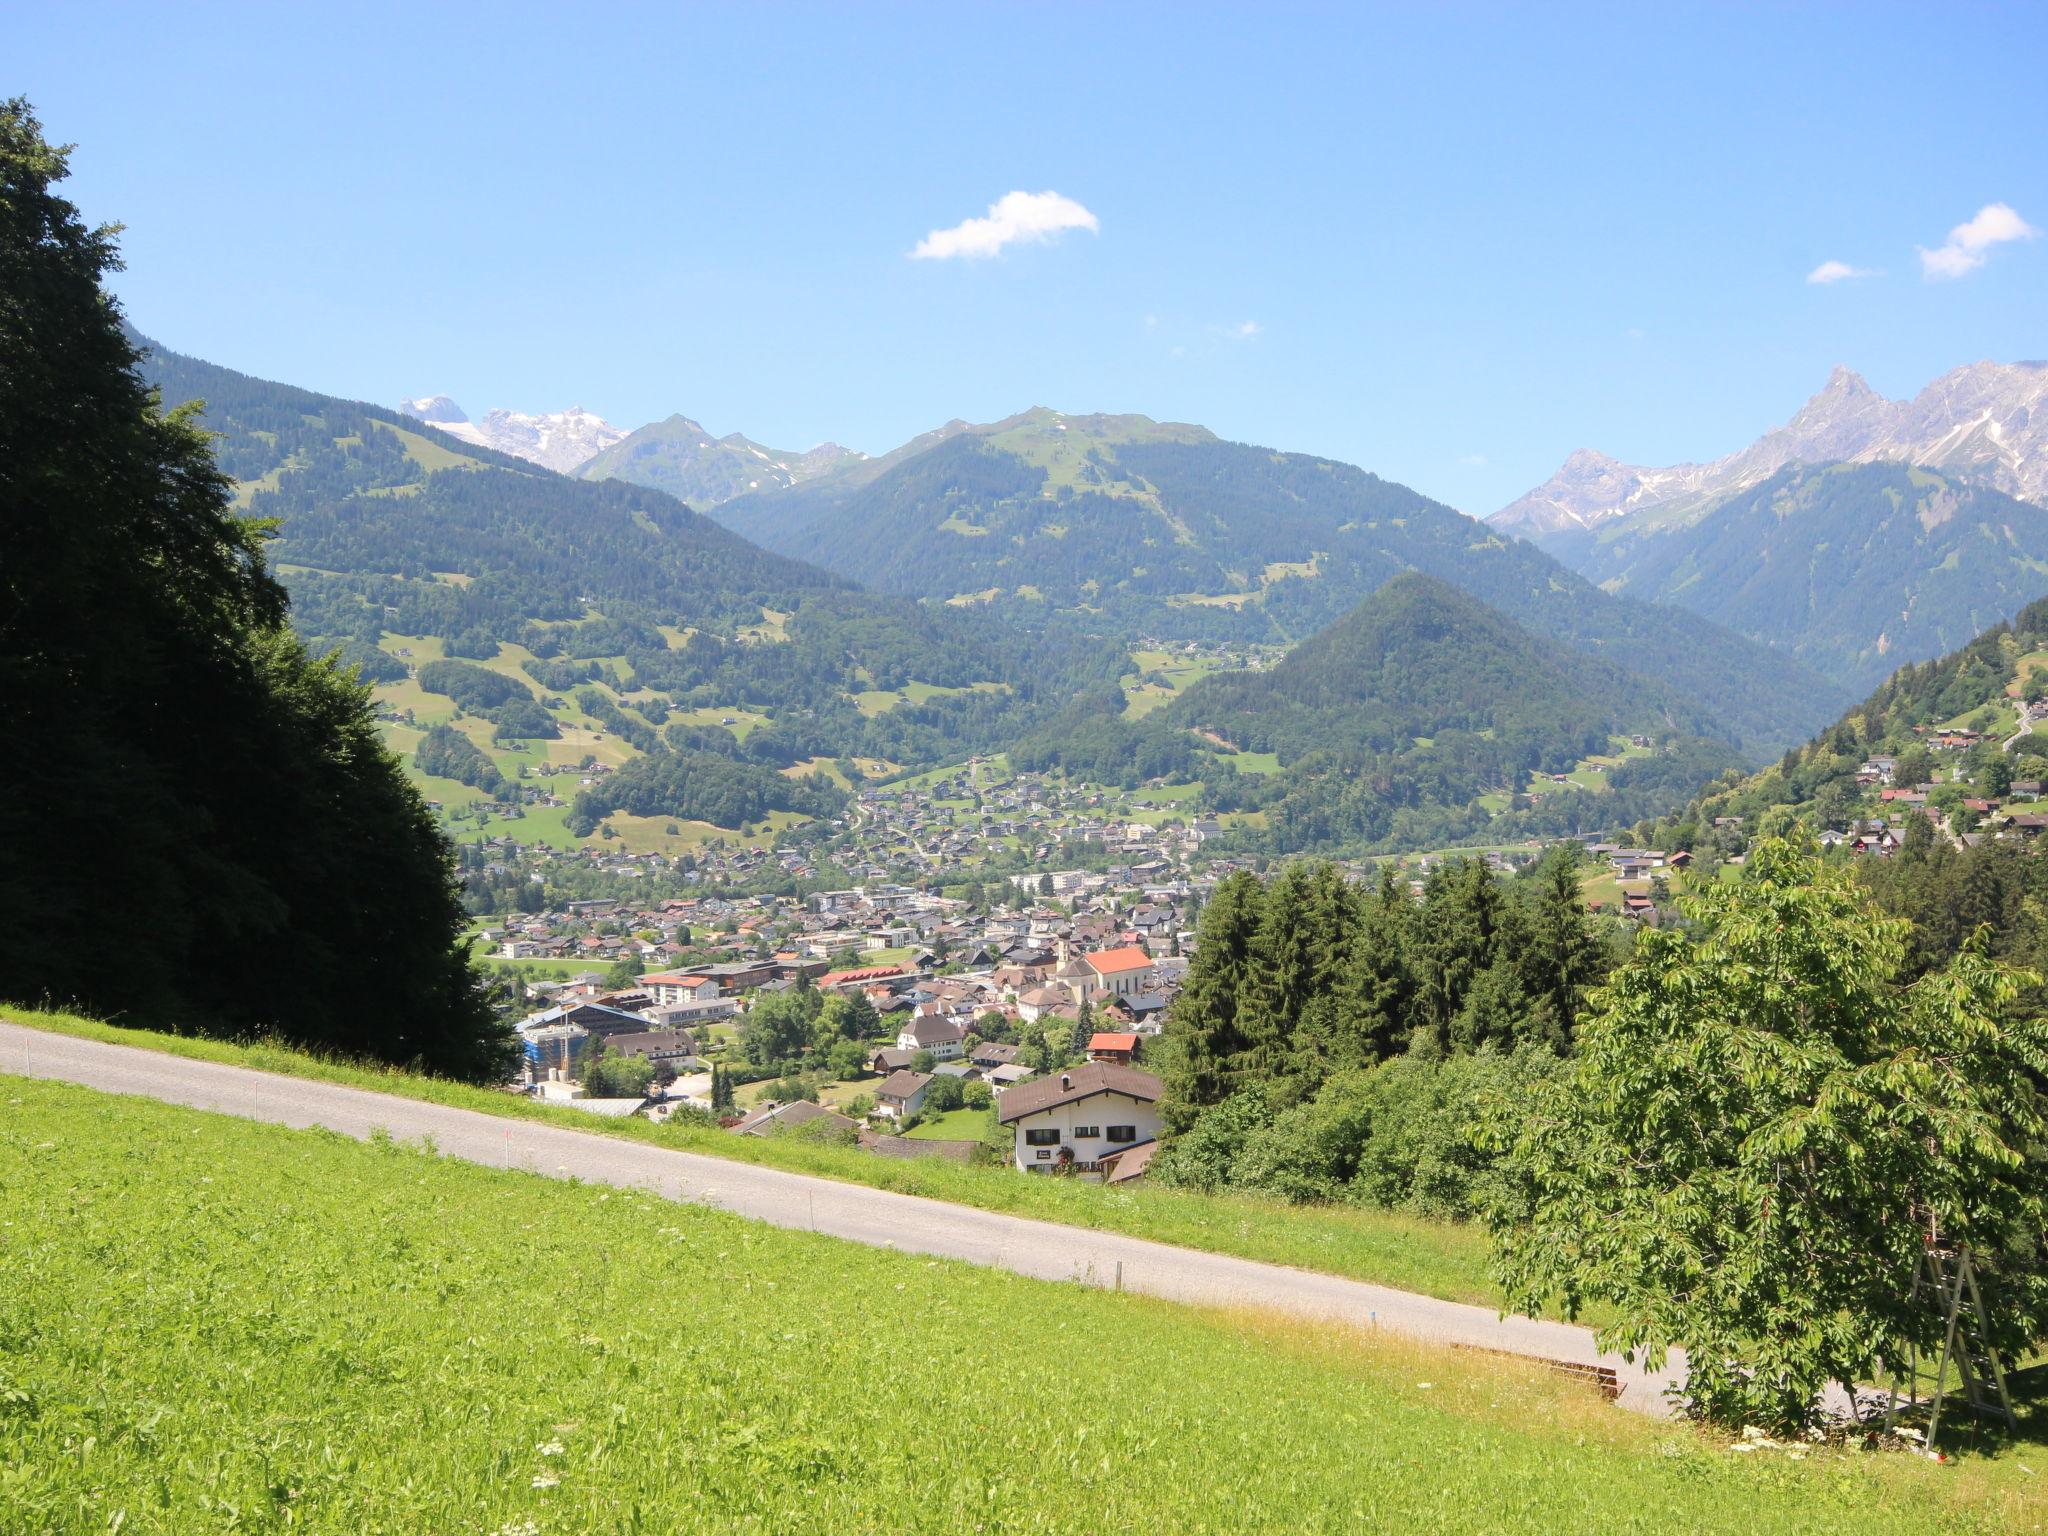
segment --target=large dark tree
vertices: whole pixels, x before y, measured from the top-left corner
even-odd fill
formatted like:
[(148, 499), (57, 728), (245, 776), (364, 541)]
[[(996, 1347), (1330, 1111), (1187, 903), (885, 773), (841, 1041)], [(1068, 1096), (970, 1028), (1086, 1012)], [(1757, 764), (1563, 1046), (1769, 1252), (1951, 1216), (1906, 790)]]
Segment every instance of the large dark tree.
[(160, 1027), (225, 1034), (273, 1033), (307, 1044), (481, 1079), (502, 1069), (508, 1050), (458, 938), (462, 921), (443, 838), (376, 735), (365, 689), (339, 663), (310, 659), (284, 626), (286, 599), (262, 559), (266, 525), (236, 516), (231, 485), (187, 411), (164, 414), (137, 375), (138, 355), (101, 280), (119, 265), (111, 227), (91, 229), (54, 189), (67, 167), (24, 100), (0, 103), (0, 709), (11, 743), (0, 759), (0, 995), (72, 1005)]

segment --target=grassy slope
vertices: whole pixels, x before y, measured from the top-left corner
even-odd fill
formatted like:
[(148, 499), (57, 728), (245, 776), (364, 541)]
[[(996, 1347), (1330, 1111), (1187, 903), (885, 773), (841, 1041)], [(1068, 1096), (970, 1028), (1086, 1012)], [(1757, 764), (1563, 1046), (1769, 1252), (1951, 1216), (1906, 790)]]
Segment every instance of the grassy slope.
[(1006, 1168), (969, 1167), (938, 1158), (901, 1160), (790, 1139), (743, 1136), (691, 1126), (600, 1119), (566, 1108), (371, 1066), (328, 1061), (272, 1045), (240, 1045), (117, 1027), (72, 1016), (7, 1007), (0, 1016), (31, 1027), (327, 1081), (517, 1118), (536, 1119), (595, 1134), (612, 1135), (993, 1210), (1347, 1276), (1459, 1301), (1497, 1305), (1500, 1294), (1487, 1275), (1489, 1242), (1479, 1229), (1398, 1213), (1351, 1207), (1296, 1207), (1246, 1196), (1208, 1196), (1144, 1184), (1113, 1191), (1077, 1181), (1026, 1177)]
[(1750, 1536), (1824, 1530), (2038, 1530), (2041, 1510), (2012, 1456), (1945, 1469), (1902, 1458), (1737, 1456), (1686, 1429), (1607, 1410), (1589, 1394), (1526, 1367), (1013, 1277), (758, 1226), (721, 1213), (47, 1083), (0, 1080), (0, 1189), (8, 1193), (0, 1243), (0, 1530), (183, 1536), (255, 1531), (534, 1533), (713, 1531), (1738, 1531)]

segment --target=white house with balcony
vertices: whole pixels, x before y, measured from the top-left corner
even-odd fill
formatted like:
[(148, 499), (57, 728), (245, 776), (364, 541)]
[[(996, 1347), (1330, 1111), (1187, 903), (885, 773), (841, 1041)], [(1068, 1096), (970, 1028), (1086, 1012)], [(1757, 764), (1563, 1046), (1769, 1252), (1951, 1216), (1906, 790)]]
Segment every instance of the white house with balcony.
[(999, 1123), (1013, 1132), (1014, 1165), (1030, 1172), (1096, 1172), (1104, 1158), (1156, 1140), (1163, 1125), (1157, 1108), (1163, 1087), (1158, 1076), (1127, 1066), (1092, 1062), (1002, 1091), (996, 1103)]

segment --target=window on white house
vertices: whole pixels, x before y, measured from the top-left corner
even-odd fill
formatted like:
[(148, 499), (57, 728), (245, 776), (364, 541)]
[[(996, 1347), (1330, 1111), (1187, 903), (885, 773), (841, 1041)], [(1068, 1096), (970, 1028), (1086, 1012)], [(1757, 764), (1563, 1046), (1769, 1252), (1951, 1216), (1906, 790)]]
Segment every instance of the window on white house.
[(1135, 1125), (1109, 1126), (1107, 1139), (1113, 1143), (1130, 1143), (1136, 1141), (1137, 1131)]
[(1074, 1139), (1095, 1138), (1100, 1136), (1100, 1128), (1093, 1126), (1075, 1127), (1071, 1133)]
[(1027, 1129), (1025, 1133), (1025, 1144), (1032, 1146), (1051, 1146), (1058, 1145), (1060, 1141), (1060, 1132), (1055, 1128)]

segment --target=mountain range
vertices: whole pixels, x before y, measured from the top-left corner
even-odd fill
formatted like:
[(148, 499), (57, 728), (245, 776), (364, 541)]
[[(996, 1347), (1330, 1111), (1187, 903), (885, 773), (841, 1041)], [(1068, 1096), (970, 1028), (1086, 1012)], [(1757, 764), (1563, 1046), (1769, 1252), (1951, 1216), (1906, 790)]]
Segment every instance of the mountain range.
[(1758, 751), (1796, 737), (1848, 697), (1813, 672), (1687, 613), (1612, 596), (1539, 551), (1403, 486), (1338, 461), (1224, 441), (1203, 427), (1130, 415), (1077, 415), (1040, 407), (985, 425), (955, 424), (888, 457), (781, 492), (749, 494), (711, 509), (710, 515), (768, 549), (812, 560), (868, 587), (990, 611), (1030, 628), (1057, 624), (1121, 637), (1295, 644), (1339, 618), (1390, 578), (1410, 570), (1435, 575), (1539, 634), (1670, 684), (1714, 714), (1734, 740)]
[[(1435, 838), (1567, 832), (1602, 816), (1656, 814), (1738, 759), (1772, 753), (1837, 713), (1848, 696), (1814, 671), (1684, 609), (1608, 593), (1529, 544), (1350, 464), (1224, 440), (1198, 425), (1036, 408), (985, 425), (955, 421), (874, 459), (837, 450), (776, 463), (787, 477), (697, 511), (672, 494), (581, 463), (569, 476), (480, 440), (492, 435), (443, 399), (412, 400), (403, 413), (320, 395), (152, 348), (147, 367), (168, 402), (200, 398), (245, 509), (280, 524), (276, 551), (301, 631), (381, 683), (403, 750), (433, 749), (429, 779), (466, 755), (414, 737), (424, 658), (476, 695), (455, 727), (504, 776), (518, 769), (518, 740), (599, 731), (630, 752), (617, 811), (651, 819), (819, 812), (775, 776), (859, 761), (918, 767), (997, 750), (1101, 782), (1192, 781), (1215, 810), (1262, 811), (1271, 849), (1428, 846)], [(1139, 638), (1285, 645), (1291, 654), (1269, 671), (1200, 683), (1146, 720), (1130, 717), (1125, 689)], [(689, 468), (707, 500), (731, 488), (720, 461), (768, 464), (775, 451), (677, 417), (635, 437), (674, 452), (594, 458), (611, 469)], [(572, 437), (560, 418), (516, 439), (528, 455)]]
[(1897, 462), (1950, 471), (2028, 500), (2048, 497), (2048, 361), (1982, 362), (1951, 370), (1908, 401), (1887, 400), (1847, 367), (1836, 367), (1823, 389), (1808, 400), (1790, 421), (1737, 452), (1713, 461), (1655, 468), (1626, 464), (1588, 448), (1572, 453), (1554, 477), (1492, 514), (1489, 524), (1529, 538), (1587, 529), (1662, 507), (1673, 520), (1755, 484), (1791, 463)]
[(625, 432), (578, 405), (555, 413), (531, 414), (495, 408), (479, 423), (472, 422), (457, 404), (444, 394), (401, 401), (399, 413), (429, 424), (455, 439), (533, 462), (560, 473), (568, 473), (627, 436)]
[(446, 394), (401, 400), (398, 411), (466, 444), (492, 449), (588, 481), (614, 479), (665, 492), (699, 511), (750, 492), (777, 490), (851, 470), (868, 462), (868, 456), (829, 442), (801, 452), (769, 448), (737, 432), (717, 437), (691, 418), (678, 414), (629, 432), (578, 405), (553, 413), (526, 413), (494, 408), (477, 423)]
[(1713, 462), (1646, 469), (1581, 450), (1550, 481), (1494, 515), (1488, 525), (1521, 535), (1609, 591), (1683, 606), (1785, 652), (1851, 688), (1866, 689), (1901, 661), (1938, 655), (2048, 588), (2048, 363), (1980, 364), (1951, 371), (1908, 402), (1888, 401), (1844, 368), (1787, 423), (1746, 448)]
[(1550, 547), (1607, 590), (1684, 607), (1782, 649), (1823, 674), (1863, 690), (1901, 663), (1941, 654), (2048, 590), (2048, 509), (1970, 480), (1901, 463), (1845, 463), (1791, 464), (1678, 527), (1625, 517)]
[(615, 478), (661, 490), (701, 511), (750, 492), (784, 489), (860, 465), (868, 456), (828, 442), (803, 452), (771, 449), (737, 433), (715, 438), (696, 421), (678, 414), (624, 435), (575, 467), (579, 478), (598, 480)]

